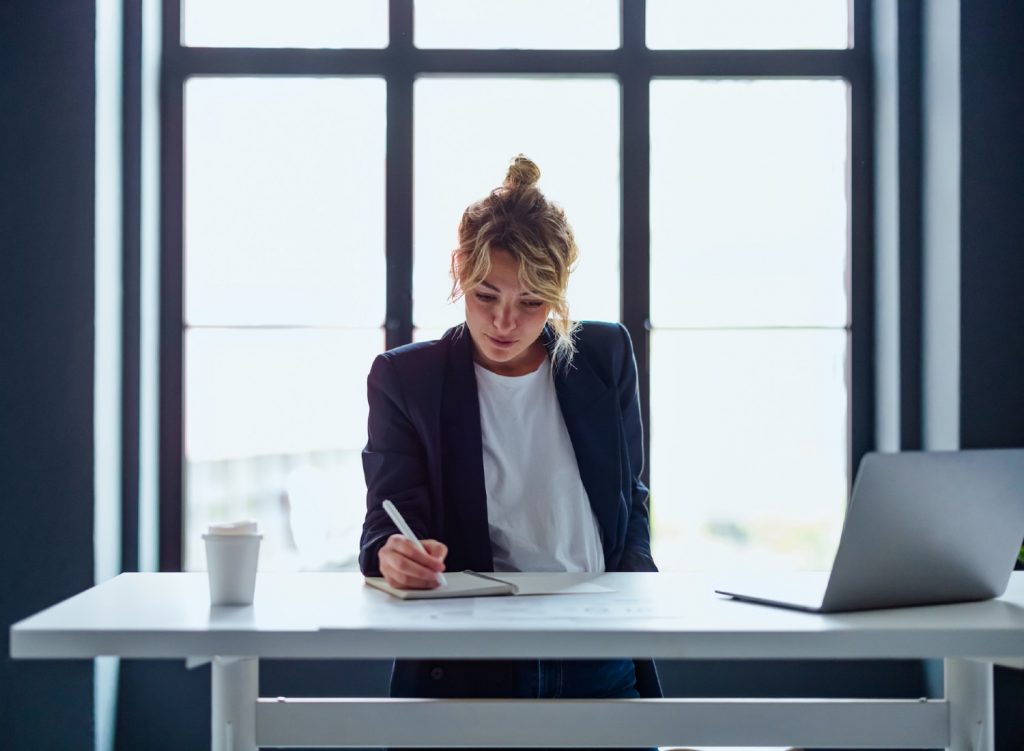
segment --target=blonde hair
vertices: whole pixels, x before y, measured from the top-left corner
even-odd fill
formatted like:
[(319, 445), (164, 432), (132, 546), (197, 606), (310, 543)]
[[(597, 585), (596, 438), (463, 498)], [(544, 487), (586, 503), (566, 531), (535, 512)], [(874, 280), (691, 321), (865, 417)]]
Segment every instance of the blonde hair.
[(483, 281), (490, 271), (490, 254), (492, 250), (506, 251), (518, 262), (519, 285), (550, 306), (551, 315), (550, 324), (555, 333), (553, 358), (556, 363), (570, 363), (575, 352), (574, 334), (579, 325), (571, 321), (566, 296), (569, 277), (580, 254), (563, 208), (547, 199), (536, 186), (541, 171), (533, 161), (519, 153), (511, 162), (502, 186), (493, 190), (485, 197), (466, 208), (458, 228), (458, 246), (452, 251), (451, 262), (452, 290), (450, 298), (453, 302)]

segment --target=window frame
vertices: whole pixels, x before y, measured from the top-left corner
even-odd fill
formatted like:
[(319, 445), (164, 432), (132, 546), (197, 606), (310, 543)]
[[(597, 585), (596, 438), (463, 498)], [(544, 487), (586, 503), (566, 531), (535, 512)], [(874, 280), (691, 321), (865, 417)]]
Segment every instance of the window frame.
[[(873, 219), (873, 69), (871, 57), (871, 0), (850, 0), (851, 47), (837, 50), (649, 50), (645, 42), (646, 0), (619, 0), (622, 47), (614, 50), (463, 50), (419, 49), (413, 46), (413, 0), (389, 0), (389, 45), (380, 49), (208, 48), (181, 46), (181, 0), (163, 0), (160, 87), (160, 120), (159, 527), (158, 566), (161, 571), (181, 571), (184, 547), (184, 318), (183, 297), (184, 83), (191, 76), (357, 75), (380, 76), (386, 81), (386, 217), (385, 240), (386, 286), (385, 340), (387, 349), (413, 341), (413, 83), (421, 74), (604, 75), (618, 79), (621, 86), (621, 254), (620, 318), (632, 336), (637, 360), (643, 425), (649, 426), (650, 236), (650, 83), (653, 78), (841, 78), (850, 89), (848, 335), (848, 483), (862, 456), (874, 446)], [(645, 456), (650, 456), (650, 429), (644, 433)], [(126, 321), (137, 328), (137, 309)], [(649, 463), (644, 470), (644, 481), (649, 481)]]

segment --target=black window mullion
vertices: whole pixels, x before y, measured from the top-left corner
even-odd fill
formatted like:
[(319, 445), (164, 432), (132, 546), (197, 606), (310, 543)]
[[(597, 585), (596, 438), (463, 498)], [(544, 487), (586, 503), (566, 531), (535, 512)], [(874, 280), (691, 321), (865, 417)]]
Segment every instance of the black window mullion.
[(386, 269), (386, 303), (385, 341), (387, 349), (412, 342), (413, 260), (412, 238), (413, 234), (413, 80), (413, 15), (412, 0), (390, 0), (389, 24), (390, 34), (386, 71), (387, 101), (386, 126), (386, 220), (385, 243)]
[[(621, 73), (624, 66), (636, 63), (627, 50), (641, 51), (652, 76), (730, 77), (780, 76), (791, 77), (852, 77), (860, 63), (853, 50), (646, 50), (642, 35), (621, 50), (463, 50), (419, 49), (406, 45), (407, 35), (403, 34), (387, 49), (336, 49), (214, 48), (187, 47), (174, 51), (174, 64), (183, 75), (378, 75), (403, 57), (416, 74), (490, 74), (611, 75)], [(631, 1), (624, 10), (628, 17), (638, 18)], [(391, 15), (392, 30), (402, 17)]]
[(162, 57), (160, 105), (160, 216), (159, 395), (159, 571), (181, 571), (182, 563), (184, 502), (183, 487), (184, 446), (183, 383), (184, 348), (183, 285), (183, 238), (184, 80), (177, 63), (180, 56), (180, 0), (164, 0), (162, 20)]
[(301, 49), (279, 48), (217, 48), (183, 47), (179, 52), (177, 63), (183, 76), (194, 75), (253, 75), (260, 76), (283, 75), (303, 76), (332, 75), (381, 75), (392, 56), (392, 49)]
[(849, 488), (851, 492), (856, 469), (865, 453), (875, 447), (874, 308), (873, 168), (873, 88), (871, 54), (871, 3), (867, 0), (858, 0), (854, 4), (854, 23), (855, 45), (851, 53), (853, 65), (848, 77), (851, 92), (850, 115), (850, 270), (849, 289), (851, 334), (849, 384)]
[(857, 64), (852, 50), (651, 50), (647, 53), (651, 74), (655, 76), (682, 76), (708, 78), (718, 77), (741, 78), (770, 76), (781, 77), (851, 77)]
[(622, 171), (621, 252), (621, 318), (632, 338), (637, 362), (642, 421), (645, 427), (643, 448), (646, 459), (642, 479), (649, 485), (650, 469), (650, 372), (649, 362), (650, 260), (650, 137), (650, 76), (645, 39), (646, 2), (642, 0), (623, 0), (621, 4), (623, 64), (619, 73), (621, 85), (621, 167)]

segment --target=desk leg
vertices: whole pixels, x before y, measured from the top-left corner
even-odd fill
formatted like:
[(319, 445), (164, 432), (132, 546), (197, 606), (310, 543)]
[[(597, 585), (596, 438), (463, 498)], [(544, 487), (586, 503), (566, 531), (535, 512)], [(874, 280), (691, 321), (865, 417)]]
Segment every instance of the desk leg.
[(993, 678), (992, 664), (973, 660), (946, 658), (944, 667), (945, 697), (949, 704), (950, 726), (950, 742), (949, 751), (994, 751)]
[(255, 712), (258, 696), (258, 659), (254, 657), (213, 657), (211, 669), (212, 681), (211, 710), (211, 751), (255, 751)]

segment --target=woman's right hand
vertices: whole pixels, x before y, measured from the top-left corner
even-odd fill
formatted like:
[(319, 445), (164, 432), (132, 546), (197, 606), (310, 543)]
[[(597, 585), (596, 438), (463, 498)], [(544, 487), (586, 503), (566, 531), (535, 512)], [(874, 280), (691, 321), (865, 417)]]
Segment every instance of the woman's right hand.
[(423, 553), (410, 541), (401, 534), (390, 535), (385, 545), (378, 550), (378, 564), (382, 575), (389, 585), (402, 589), (430, 589), (438, 587), (437, 573), (445, 570), (444, 560), (448, 551), (447, 546), (436, 540), (426, 539), (420, 541), (427, 552)]

